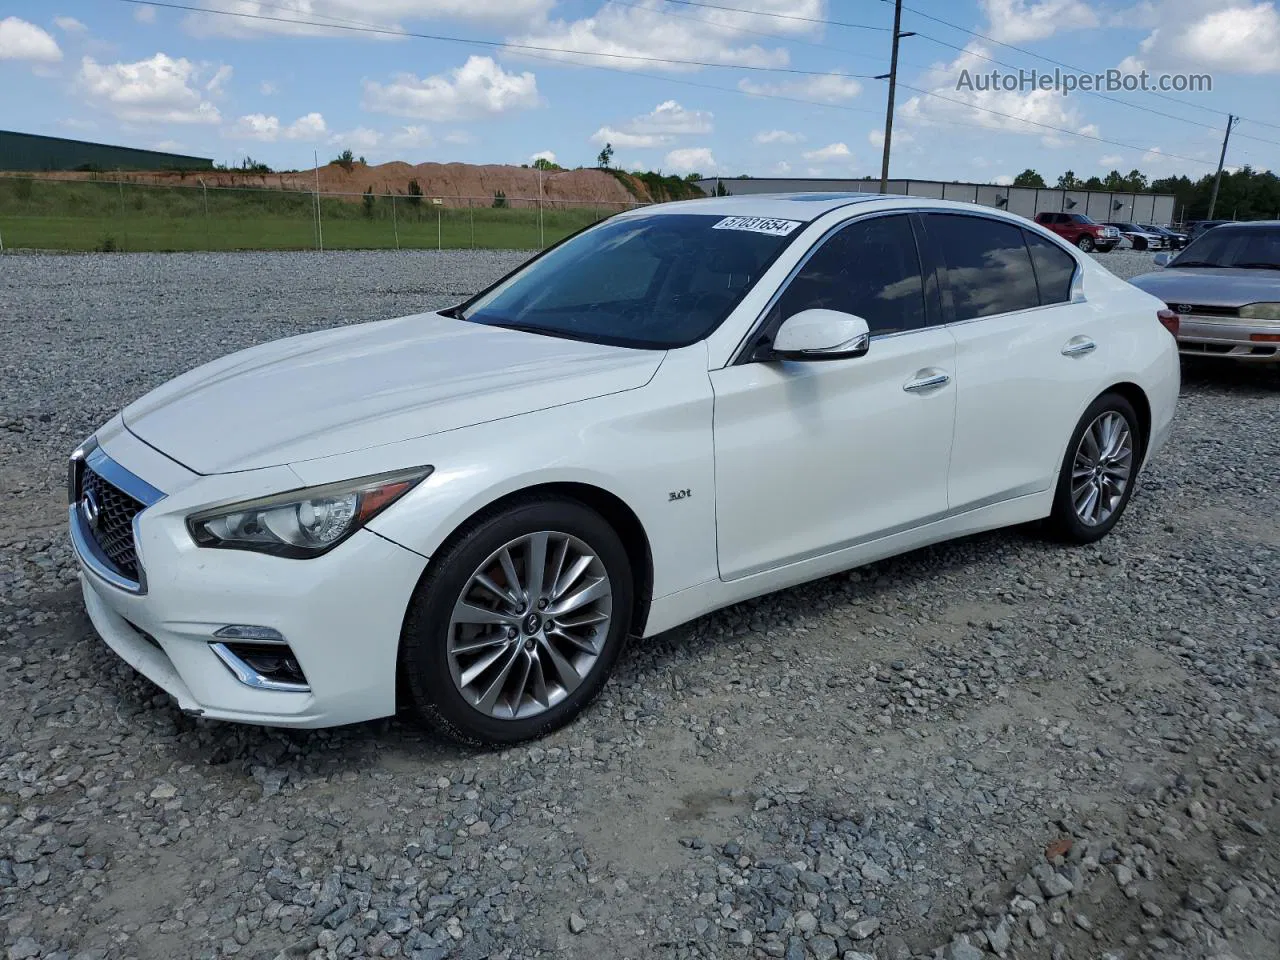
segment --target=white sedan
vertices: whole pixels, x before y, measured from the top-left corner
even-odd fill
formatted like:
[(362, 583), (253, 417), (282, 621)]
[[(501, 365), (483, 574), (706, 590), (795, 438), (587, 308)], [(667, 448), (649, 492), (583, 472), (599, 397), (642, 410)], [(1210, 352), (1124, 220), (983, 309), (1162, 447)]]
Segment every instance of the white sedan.
[(950, 538), (1039, 519), (1064, 540), (1087, 544), (1109, 533), (1124, 512), (1141, 469), (1169, 436), (1179, 385), (1175, 314), (1033, 223), (991, 209), (917, 198), (814, 194), (675, 202), (616, 216), (557, 245), (463, 304), (446, 310), (304, 335), (240, 351), (183, 375), (130, 404), (71, 458), (69, 519), (89, 615), (106, 644), (197, 716), (312, 728), (388, 716), (405, 702), (440, 730), (469, 742), (506, 743), (540, 735), (570, 720), (599, 692), (629, 636), (648, 637), (726, 605)]

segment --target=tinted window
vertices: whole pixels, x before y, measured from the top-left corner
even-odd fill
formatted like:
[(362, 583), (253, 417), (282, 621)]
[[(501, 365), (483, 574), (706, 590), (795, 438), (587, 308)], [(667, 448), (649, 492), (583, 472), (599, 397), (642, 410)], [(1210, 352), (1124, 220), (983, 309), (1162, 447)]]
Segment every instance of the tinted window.
[(1243, 228), (1224, 225), (1205, 231), (1184, 250), (1170, 265), (1175, 267), (1212, 266), (1280, 270), (1280, 228)]
[(1080, 224), (1093, 224), (1096, 222), (1086, 215), (1078, 214), (1070, 215), (1070, 220), (1075, 223)]
[(1076, 262), (1073, 257), (1052, 241), (1025, 230), (1025, 237), (1034, 267), (1042, 305), (1069, 302), (1070, 290), (1076, 267)]
[(920, 263), (912, 229), (906, 215), (875, 218), (850, 225), (828, 239), (813, 255), (784, 291), (770, 319), (784, 319), (806, 309), (823, 308), (854, 314), (865, 319), (874, 335), (922, 327), (925, 323), (924, 294)]
[(954, 320), (964, 320), (1039, 306), (1039, 297), (1035, 276), (1021, 229), (1011, 224), (975, 216), (931, 214), (926, 217), (928, 232), (944, 263), (955, 313)]
[(466, 305), (458, 315), (464, 320), (571, 338), (636, 347), (664, 349), (690, 344), (707, 336), (739, 302), (803, 224), (799, 222), (696, 214), (648, 214), (614, 219), (579, 234), (520, 269)]

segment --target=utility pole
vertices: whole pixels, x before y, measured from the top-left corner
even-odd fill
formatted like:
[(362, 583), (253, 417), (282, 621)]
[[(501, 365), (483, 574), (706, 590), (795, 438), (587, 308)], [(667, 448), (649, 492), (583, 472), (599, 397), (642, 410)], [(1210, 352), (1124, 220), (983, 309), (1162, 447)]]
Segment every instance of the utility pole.
[(888, 79), (888, 90), (886, 116), (884, 134), (882, 165), (880, 183), (880, 194), (886, 194), (889, 171), (898, 61), (899, 42), (902, 37), (915, 36), (914, 32), (901, 32), (902, 0), (895, 0), (895, 7), (890, 72), (875, 79)]
[(1212, 220), (1214, 216), (1228, 143), (1231, 131), (1240, 120), (1233, 115), (1229, 115), (1223, 141), (1209, 206), (1207, 219)]

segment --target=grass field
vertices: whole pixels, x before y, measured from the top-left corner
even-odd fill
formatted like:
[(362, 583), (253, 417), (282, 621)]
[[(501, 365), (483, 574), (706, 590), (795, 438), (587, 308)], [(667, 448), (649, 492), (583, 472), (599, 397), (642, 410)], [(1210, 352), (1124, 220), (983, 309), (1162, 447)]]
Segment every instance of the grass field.
[[(197, 187), (160, 187), (85, 181), (45, 181), (27, 178), (0, 178), (0, 239), (6, 249), (21, 248), (73, 251), (147, 251), (316, 249), (319, 245), (314, 197), (308, 193), (267, 190), (203, 190)], [(622, 209), (616, 205), (543, 208), (540, 225), (537, 205), (493, 207), (491, 202), (477, 201), (474, 206), (436, 206), (424, 198), (379, 196), (371, 199), (322, 198), (319, 209), (325, 249), (406, 249), (443, 248), (537, 249)]]

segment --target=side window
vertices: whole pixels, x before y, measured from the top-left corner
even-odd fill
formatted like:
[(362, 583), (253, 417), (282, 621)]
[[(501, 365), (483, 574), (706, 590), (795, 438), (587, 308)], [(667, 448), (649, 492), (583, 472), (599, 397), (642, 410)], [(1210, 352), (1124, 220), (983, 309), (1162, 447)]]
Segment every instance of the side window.
[(1073, 257), (1050, 240), (1028, 231), (1024, 231), (1040, 292), (1040, 303), (1044, 305), (1069, 302), (1070, 290), (1077, 265)]
[(827, 240), (811, 257), (782, 294), (770, 320), (778, 321), (810, 308), (826, 308), (856, 315), (865, 319), (873, 335), (919, 328), (925, 325), (924, 288), (921, 267), (913, 232), (907, 215), (874, 218), (849, 225)]
[(966, 320), (1039, 306), (1040, 301), (1030, 257), (1020, 228), (1012, 224), (977, 216), (929, 214), (926, 219), (928, 233), (944, 264), (955, 312), (955, 320)]

